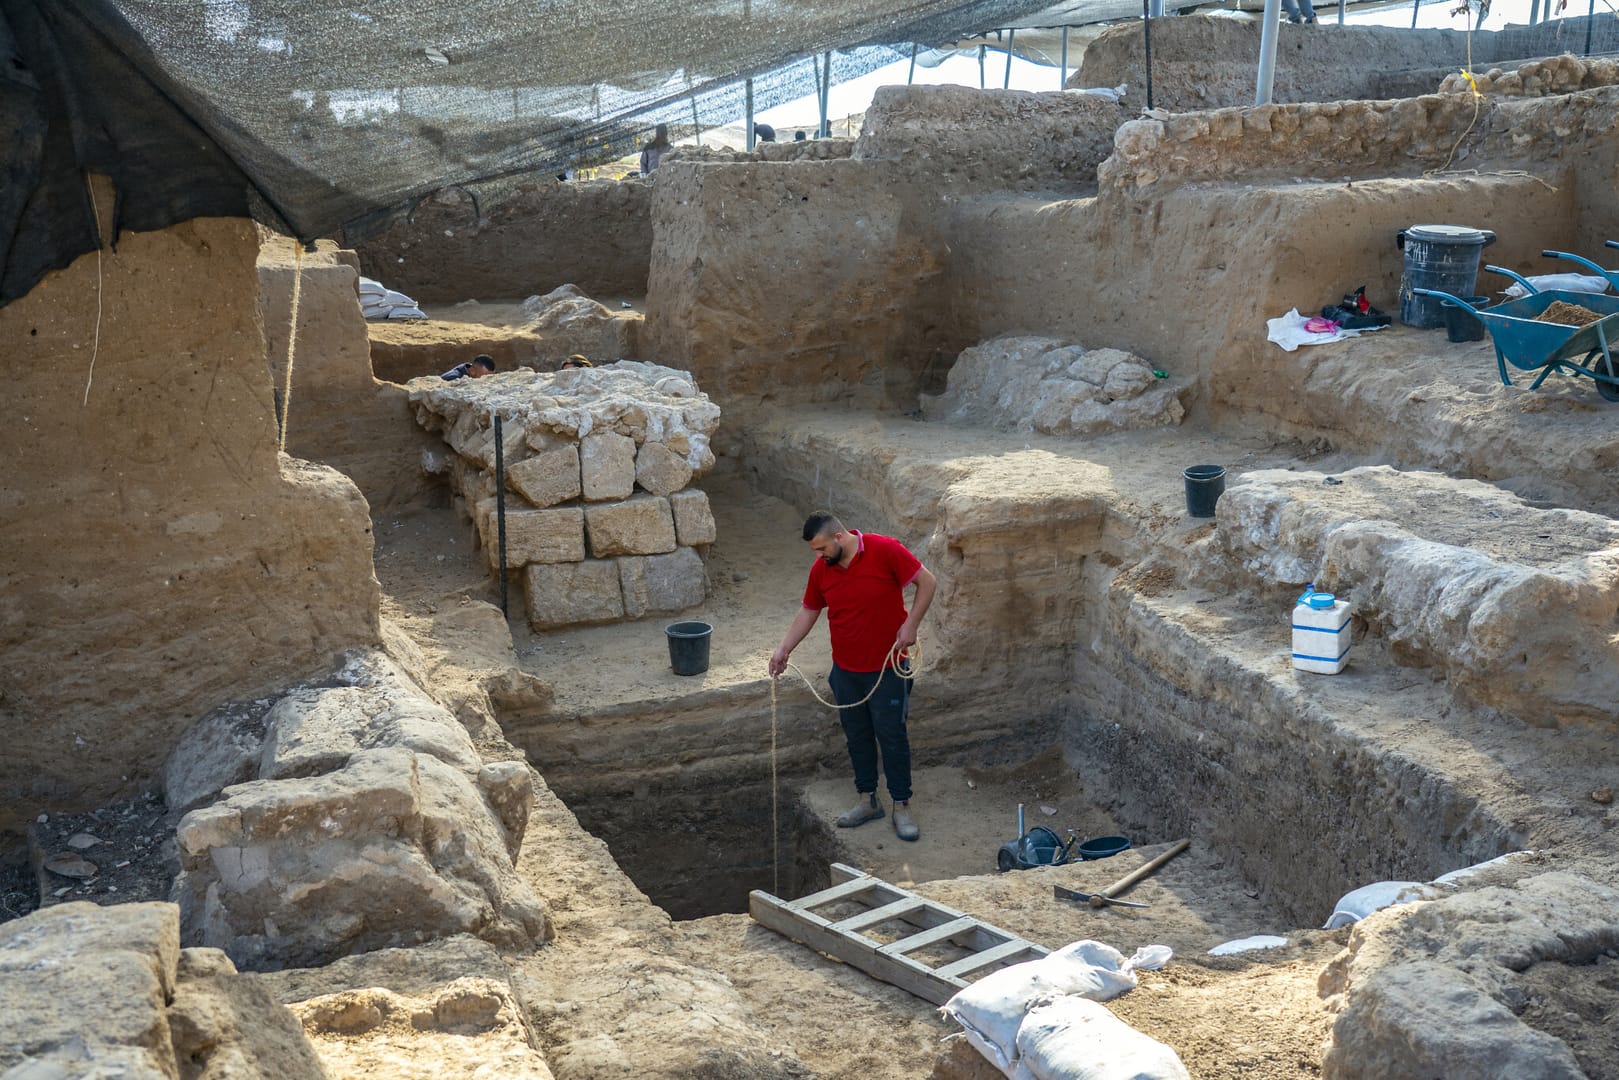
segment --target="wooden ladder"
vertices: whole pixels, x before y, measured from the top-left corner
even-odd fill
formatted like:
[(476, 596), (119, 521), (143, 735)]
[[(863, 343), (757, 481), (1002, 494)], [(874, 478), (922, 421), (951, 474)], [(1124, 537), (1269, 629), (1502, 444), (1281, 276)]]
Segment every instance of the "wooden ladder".
[[(919, 896), (852, 867), (834, 862), (830, 868), (832, 887), (791, 902), (757, 889), (750, 893), (749, 914), (755, 921), (797, 942), (850, 964), (863, 972), (940, 1006), (968, 983), (967, 975), (978, 977), (992, 969), (1047, 955), (1047, 949), (950, 907)], [(934, 967), (910, 955), (943, 942), (970, 950), (968, 956)], [(915, 932), (885, 945), (866, 935), (869, 930), (896, 920), (915, 928)], [(818, 914), (814, 910), (839, 902), (865, 904), (866, 910), (834, 921)]]

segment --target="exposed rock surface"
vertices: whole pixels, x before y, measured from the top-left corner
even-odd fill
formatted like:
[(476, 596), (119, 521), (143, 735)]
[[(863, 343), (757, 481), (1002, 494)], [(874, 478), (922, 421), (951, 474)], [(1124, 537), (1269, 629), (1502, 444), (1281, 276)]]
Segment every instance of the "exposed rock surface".
[[(224, 949), (238, 964), (259, 969), (325, 962), (347, 953), (469, 932), (514, 949), (550, 936), (544, 907), (512, 871), (533, 796), (526, 768), (517, 775), (504, 763), (485, 766), (461, 723), (415, 688), (390, 660), (359, 654), (339, 675), (355, 685), (293, 691), (271, 710), (256, 779), (224, 788), (219, 801), (188, 812), (177, 827), (182, 869), (175, 886), (187, 941)], [(214, 740), (203, 738), (197, 746), (207, 752)]]
[(320, 1067), (294, 1016), (261, 988), (238, 974), (227, 958), (213, 950), (180, 949), (178, 910), (170, 903), (140, 903), (106, 907), (80, 902), (57, 906), (8, 924), (0, 941), (0, 1072), (9, 1077), (117, 1076), (177, 1080), (236, 1080), (322, 1076)]
[(1481, 93), (1492, 93), (1504, 96), (1530, 96), (1570, 93), (1579, 90), (1619, 84), (1619, 61), (1612, 57), (1598, 57), (1586, 59), (1567, 54), (1540, 61), (1532, 61), (1507, 72), (1497, 66), (1481, 73), (1475, 73), (1471, 82), (1464, 73), (1448, 75), (1440, 87), (1440, 92), (1470, 93), (1475, 88)]
[(1321, 988), (1340, 1012), (1323, 1061), (1324, 1074), (1349, 1080), (1434, 1076), (1507, 1076), (1581, 1080), (1587, 1075), (1581, 1064), (1609, 1067), (1613, 1061), (1579, 1061), (1569, 1045), (1519, 1019), (1530, 1001), (1523, 988), (1526, 973), (1538, 964), (1580, 966), (1619, 953), (1619, 892), (1577, 875), (1555, 871), (1528, 878), (1511, 887), (1494, 887), (1386, 910), (1356, 924), (1347, 950), (1322, 975)]
[(1003, 337), (963, 351), (949, 372), (947, 392), (939, 396), (922, 395), (923, 413), (928, 419), (981, 423), (1016, 430), (1069, 435), (1178, 424), (1185, 415), (1175, 388), (1155, 377), (1150, 363), (1117, 349), (1087, 350), (1075, 343), (1044, 337)]
[(1349, 470), (1329, 486), (1318, 473), (1278, 471), (1252, 472), (1227, 490), (1216, 506), (1220, 538), (1233, 557), (1262, 581), (1300, 586), (1309, 582), (1350, 599), (1356, 613), (1388, 639), (1402, 663), (1437, 668), (1462, 694), (1536, 724), (1619, 723), (1619, 655), (1610, 632), (1619, 608), (1619, 522), (1578, 511), (1533, 509), (1511, 494), (1486, 484), (1380, 466)]

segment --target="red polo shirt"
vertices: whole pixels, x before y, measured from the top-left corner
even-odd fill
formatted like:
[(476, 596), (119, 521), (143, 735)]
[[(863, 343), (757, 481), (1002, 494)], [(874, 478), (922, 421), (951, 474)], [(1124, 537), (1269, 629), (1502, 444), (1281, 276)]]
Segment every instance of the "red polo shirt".
[(834, 662), (846, 671), (873, 672), (880, 670), (907, 616), (902, 589), (916, 578), (923, 565), (903, 544), (889, 537), (849, 530), (858, 540), (858, 549), (848, 567), (828, 565), (824, 559), (817, 557), (811, 569), (802, 605), (813, 610), (827, 609)]

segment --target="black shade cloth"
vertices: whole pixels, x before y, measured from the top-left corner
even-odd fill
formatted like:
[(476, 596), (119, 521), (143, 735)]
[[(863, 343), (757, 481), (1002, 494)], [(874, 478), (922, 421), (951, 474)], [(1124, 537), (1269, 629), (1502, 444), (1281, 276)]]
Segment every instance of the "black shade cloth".
[(303, 239), (329, 235), (444, 186), (531, 171), (544, 174), (633, 154), (639, 137), (661, 121), (675, 134), (734, 121), (743, 111), (742, 79), (752, 77), (758, 110), (814, 93), (821, 54), (833, 49), (833, 81), (851, 78), (909, 53), (911, 41), (939, 45), (1041, 8), (1040, 0), (732, 0), (722, 3), (675, 0), (386, 0), (0, 0), (0, 304), (24, 294), (43, 276), (98, 245), (85, 174), (108, 174), (117, 192), (112, 229), (152, 230), (197, 216), (249, 215)]

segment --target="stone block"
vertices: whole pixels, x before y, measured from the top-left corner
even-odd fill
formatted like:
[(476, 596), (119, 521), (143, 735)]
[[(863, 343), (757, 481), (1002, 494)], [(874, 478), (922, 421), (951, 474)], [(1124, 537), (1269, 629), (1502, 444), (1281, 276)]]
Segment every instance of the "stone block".
[(693, 471), (683, 456), (679, 455), (664, 443), (648, 441), (641, 446), (636, 455), (636, 482), (646, 491), (658, 496), (667, 496), (684, 488), (691, 480)]
[(612, 433), (587, 435), (580, 441), (580, 460), (583, 497), (588, 501), (602, 501), (628, 498), (633, 492), (635, 480), (635, 444), (632, 438)]
[(633, 618), (652, 613), (676, 612), (702, 604), (706, 595), (706, 578), (703, 562), (691, 547), (682, 547), (669, 554), (617, 559), (626, 616)]
[(678, 543), (682, 546), (689, 547), (713, 543), (717, 537), (717, 530), (707, 494), (700, 490), (690, 489), (671, 495), (669, 501), (673, 515)]
[(612, 561), (588, 560), (582, 562), (561, 564), (532, 564), (524, 569), (525, 594), (530, 624), (537, 630), (580, 624), (612, 621), (623, 617), (623, 603), (617, 567)]
[(264, 780), (316, 776), (342, 768), (360, 751), (401, 746), (436, 758), (475, 776), (482, 764), (465, 727), (442, 706), (398, 685), (365, 687), (353, 686), (294, 691), (271, 709), (258, 774)]
[[(579, 507), (562, 507), (513, 510), (508, 506), (506, 521), (507, 566), (515, 568), (537, 563), (542, 564), (576, 562), (585, 558), (583, 509)], [(492, 510), (484, 520), (482, 531), (491, 569), (498, 568), (498, 519)]]
[(581, 464), (578, 446), (571, 443), (543, 451), (506, 469), (507, 484), (536, 507), (545, 508), (579, 497), (582, 493)]
[(671, 552), (677, 547), (674, 523), (668, 500), (660, 497), (639, 496), (622, 502), (590, 506), (585, 509), (585, 519), (591, 554), (597, 558), (625, 555), (647, 555)]

